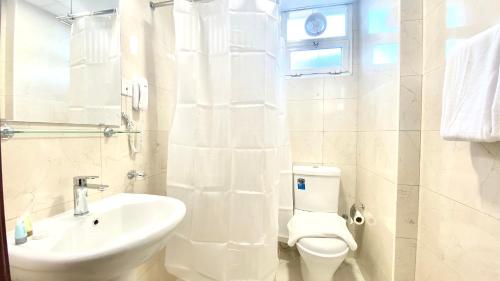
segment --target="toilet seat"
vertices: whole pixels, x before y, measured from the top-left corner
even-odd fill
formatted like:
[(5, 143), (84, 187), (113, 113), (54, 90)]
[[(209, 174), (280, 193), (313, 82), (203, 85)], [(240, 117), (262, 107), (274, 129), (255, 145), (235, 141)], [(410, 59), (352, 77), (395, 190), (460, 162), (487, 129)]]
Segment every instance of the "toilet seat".
[(349, 250), (347, 243), (343, 240), (339, 238), (301, 238), (297, 243), (297, 247), (302, 250), (312, 255), (320, 257), (333, 257), (345, 255)]
[(306, 251), (312, 254), (314, 253), (321, 256), (335, 256), (349, 251), (349, 249), (356, 250), (357, 245), (344, 220), (337, 213), (323, 212), (312, 212), (295, 209), (295, 213), (288, 225), (289, 229), (289, 245), (297, 244)]

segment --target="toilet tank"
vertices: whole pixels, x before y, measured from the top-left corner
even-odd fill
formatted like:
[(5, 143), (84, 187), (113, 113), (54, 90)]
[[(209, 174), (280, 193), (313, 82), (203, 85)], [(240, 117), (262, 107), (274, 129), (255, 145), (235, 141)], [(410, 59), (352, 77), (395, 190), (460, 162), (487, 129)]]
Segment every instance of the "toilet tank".
[(335, 167), (309, 166), (293, 166), (294, 188), (294, 208), (306, 211), (325, 212), (338, 212), (338, 208), (341, 170)]

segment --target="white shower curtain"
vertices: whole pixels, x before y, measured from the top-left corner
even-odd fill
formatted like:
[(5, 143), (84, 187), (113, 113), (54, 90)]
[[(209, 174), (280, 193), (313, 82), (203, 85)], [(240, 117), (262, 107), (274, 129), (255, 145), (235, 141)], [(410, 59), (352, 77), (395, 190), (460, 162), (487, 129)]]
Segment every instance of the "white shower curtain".
[(69, 113), (69, 121), (74, 121), (78, 123), (100, 123), (105, 115), (108, 121), (120, 115), (120, 107), (115, 105), (120, 103), (120, 97), (108, 94), (121, 91), (120, 76), (120, 20), (117, 14), (99, 15), (82, 17), (75, 19), (71, 26), (70, 77), (69, 102), (70, 109)]
[(274, 280), (278, 262), (277, 253), (279, 189), (281, 179), (291, 180), (287, 130), (285, 126), (283, 97), (280, 93), (279, 56), (279, 13), (277, 4), (270, 0), (216, 0), (194, 3), (184, 0), (176, 0), (174, 9), (178, 73), (178, 93), (174, 118), (169, 140), (167, 194), (182, 200), (187, 205), (187, 215), (167, 245), (165, 265), (169, 272), (186, 281), (219, 280)]

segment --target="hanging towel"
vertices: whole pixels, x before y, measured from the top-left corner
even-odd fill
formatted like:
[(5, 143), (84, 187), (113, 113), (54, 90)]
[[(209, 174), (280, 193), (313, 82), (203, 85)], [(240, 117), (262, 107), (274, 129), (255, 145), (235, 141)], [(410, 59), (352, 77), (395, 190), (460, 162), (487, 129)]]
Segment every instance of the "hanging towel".
[(500, 58), (500, 25), (497, 25), (467, 40), (453, 51), (448, 58), (446, 67), (443, 92), (443, 105), (441, 125), (441, 136), (446, 140), (470, 141), (479, 142), (491, 142), (500, 141), (500, 82), (499, 78)]
[(336, 213), (312, 212), (297, 212), (288, 223), (289, 236), (288, 245), (293, 246), (296, 242), (302, 238), (339, 238), (345, 241), (351, 250), (355, 251), (357, 248), (357, 244), (348, 229), (345, 220)]

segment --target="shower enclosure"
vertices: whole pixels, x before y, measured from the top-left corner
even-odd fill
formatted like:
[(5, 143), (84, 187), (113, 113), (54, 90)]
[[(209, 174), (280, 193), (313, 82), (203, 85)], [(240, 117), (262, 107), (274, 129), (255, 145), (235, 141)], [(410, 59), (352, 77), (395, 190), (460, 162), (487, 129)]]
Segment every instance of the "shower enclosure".
[(166, 259), (166, 269), (182, 280), (274, 280), (278, 262), (277, 251), (279, 194), (280, 185), (290, 189), (290, 173), (291, 167), (284, 113), (284, 104), (280, 89), (280, 73), (279, 62), (280, 44), (279, 10), (276, 2), (269, 0), (219, 0), (196, 2), (176, 0), (174, 6), (178, 78), (177, 85), (178, 91), (173, 123), (169, 139), (167, 189), (167, 194), (180, 199), (186, 204), (188, 212), (185, 219), (167, 246)]

